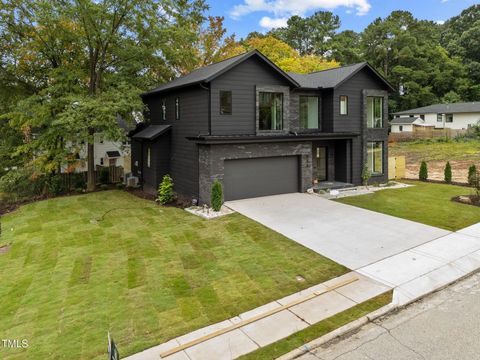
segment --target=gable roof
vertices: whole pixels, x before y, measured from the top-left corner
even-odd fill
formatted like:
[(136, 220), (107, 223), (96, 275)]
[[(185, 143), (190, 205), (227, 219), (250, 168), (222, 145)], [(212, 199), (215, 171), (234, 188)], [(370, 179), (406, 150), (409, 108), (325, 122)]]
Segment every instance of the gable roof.
[(142, 94), (142, 97), (162, 92), (195, 84), (204, 83), (208, 83), (235, 66), (254, 56), (258, 57), (268, 64), (271, 68), (282, 76), (294, 86), (296, 87), (300, 86), (294, 79), (257, 50), (253, 50), (248, 52), (195, 70), (186, 75), (182, 76), (162, 85), (151, 91)]
[(395, 118), (390, 121), (390, 124), (395, 125), (407, 125), (412, 124), (418, 120), (421, 120), (421, 122), (425, 122), (423, 120), (417, 117), (397, 117), (399, 118)]
[(423, 107), (392, 113), (395, 115), (424, 114), (431, 113), (465, 113), (480, 112), (480, 102), (464, 102), (462, 103), (440, 104), (435, 104)]
[(396, 91), (394, 87), (380, 74), (369, 64), (365, 62), (355, 64), (336, 68), (334, 68), (306, 74), (287, 73), (291, 76), (298, 82), (299, 82), (302, 88), (336, 88), (363, 69), (366, 68), (370, 69), (391, 91)]

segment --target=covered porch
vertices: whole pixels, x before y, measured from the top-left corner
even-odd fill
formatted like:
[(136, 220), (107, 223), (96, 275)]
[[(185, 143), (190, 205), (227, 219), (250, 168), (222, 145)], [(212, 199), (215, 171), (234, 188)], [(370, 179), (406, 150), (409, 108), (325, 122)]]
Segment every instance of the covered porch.
[(351, 139), (337, 139), (333, 140), (320, 140), (312, 142), (312, 186), (315, 190), (338, 189), (353, 186), (352, 175), (352, 143)]

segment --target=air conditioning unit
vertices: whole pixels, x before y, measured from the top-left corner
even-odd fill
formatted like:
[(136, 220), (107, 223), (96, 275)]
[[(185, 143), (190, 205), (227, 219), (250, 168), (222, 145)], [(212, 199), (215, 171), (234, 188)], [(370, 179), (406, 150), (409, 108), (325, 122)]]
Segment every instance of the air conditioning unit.
[(139, 182), (139, 178), (135, 176), (131, 176), (127, 178), (126, 185), (129, 187), (137, 187)]

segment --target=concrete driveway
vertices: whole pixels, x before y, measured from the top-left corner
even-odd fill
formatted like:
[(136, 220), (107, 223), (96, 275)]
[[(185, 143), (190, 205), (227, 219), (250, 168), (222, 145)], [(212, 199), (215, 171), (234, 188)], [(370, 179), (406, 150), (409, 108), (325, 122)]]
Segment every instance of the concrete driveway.
[(332, 201), (314, 195), (298, 193), (271, 196), (226, 202), (228, 207), (256, 221), (325, 256), (351, 269), (357, 269), (376, 262), (446, 235), (448, 231), (414, 222)]

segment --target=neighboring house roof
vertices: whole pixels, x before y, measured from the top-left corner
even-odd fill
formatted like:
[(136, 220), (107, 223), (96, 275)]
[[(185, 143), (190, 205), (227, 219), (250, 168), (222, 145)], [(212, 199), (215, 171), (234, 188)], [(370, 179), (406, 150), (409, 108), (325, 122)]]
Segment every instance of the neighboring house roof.
[(121, 156), (119, 151), (106, 151), (106, 154), (108, 158), (117, 158)]
[(277, 66), (265, 56), (257, 50), (253, 50), (243, 54), (197, 69), (186, 75), (182, 76), (162, 85), (151, 91), (141, 94), (145, 96), (190, 85), (209, 82), (213, 80), (230, 69), (253, 56), (258, 56), (268, 64), (273, 70), (277, 72), (289, 81), (293, 86), (298, 87), (299, 85), (295, 80)]
[(314, 89), (321, 88), (334, 88), (340, 85), (361, 70), (365, 68), (369, 69), (392, 91), (396, 91), (394, 87), (380, 74), (370, 65), (366, 62), (315, 72), (308, 74), (287, 73), (282, 70), (265, 56), (257, 50), (252, 51), (200, 68), (184, 76), (180, 77), (160, 86), (153, 90), (141, 95), (146, 96), (199, 83), (207, 83), (224, 73), (230, 69), (253, 56), (258, 56), (268, 64), (274, 70), (284, 77), (295, 87)]
[(409, 125), (414, 123), (415, 121), (420, 120), (423, 122), (424, 121), (417, 117), (398, 117), (400, 118), (395, 118), (389, 122), (391, 123), (389, 124), (396, 125)]
[(398, 112), (392, 114), (396, 115), (420, 114), (435, 113), (473, 113), (480, 112), (480, 102), (464, 102), (462, 103), (440, 104), (435, 104), (423, 107)]
[(381, 81), (385, 83), (390, 90), (396, 91), (392, 85), (370, 65), (366, 62), (335, 68), (320, 71), (307, 74), (287, 73), (291, 76), (304, 88), (336, 88), (364, 68), (370, 69), (374, 74), (378, 76)]
[(132, 138), (135, 139), (153, 140), (167, 131), (171, 128), (171, 125), (150, 125), (133, 135)]

